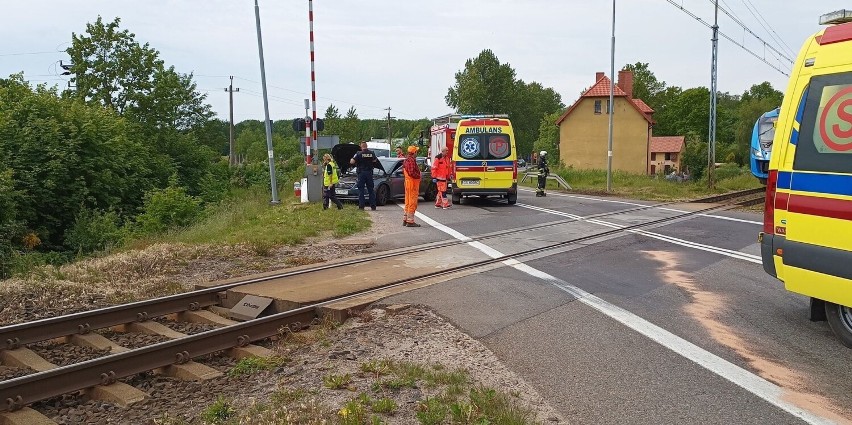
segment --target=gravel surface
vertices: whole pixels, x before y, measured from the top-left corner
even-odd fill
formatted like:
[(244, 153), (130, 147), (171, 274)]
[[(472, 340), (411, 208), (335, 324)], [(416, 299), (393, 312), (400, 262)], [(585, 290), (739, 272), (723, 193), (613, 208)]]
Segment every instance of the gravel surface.
[[(161, 423), (204, 423), (201, 418), (220, 398), (233, 408), (235, 423), (265, 423), (256, 412), (259, 406), (266, 406), (282, 394), (303, 391), (309, 393), (312, 401), (300, 400), (301, 405), (316, 403), (316, 414), (333, 420), (343, 406), (362, 392), (374, 398), (385, 396), (396, 401), (398, 408), (394, 415), (380, 417), (387, 424), (418, 423), (413, 415), (424, 400), (439, 395), (440, 389), (421, 383), (401, 389), (376, 389), (377, 378), (361, 369), (370, 362), (391, 361), (448, 371), (465, 370), (473, 384), (481, 384), (510, 395), (511, 399), (530, 410), (529, 423), (556, 424), (562, 420), (552, 407), (548, 406), (536, 391), (503, 365), (485, 346), (458, 330), (442, 318), (425, 308), (411, 307), (395, 313), (378, 307), (335, 328), (320, 325), (310, 330), (293, 334), (274, 346), (280, 358), (262, 370), (253, 373), (235, 374), (238, 362), (222, 355), (213, 355), (199, 361), (226, 374), (222, 377), (205, 382), (189, 382), (151, 374), (139, 375), (123, 380), (149, 394), (150, 398), (124, 410), (95, 400), (75, 405), (67, 399), (40, 404), (36, 408), (61, 424), (103, 423), (144, 424), (156, 419)], [(351, 375), (351, 382), (343, 389), (329, 389), (323, 379), (333, 375), (344, 376)], [(279, 413), (293, 407), (276, 405)]]
[(109, 350), (99, 350), (92, 348), (51, 341), (44, 341), (28, 345), (28, 348), (49, 362), (61, 366), (65, 366), (97, 358), (102, 357), (109, 354)]
[[(399, 405), (394, 415), (381, 414), (385, 424), (416, 424), (415, 413), (442, 390), (419, 381), (403, 388), (388, 389), (377, 377), (362, 370), (369, 362), (395, 362), (437, 371), (462, 371), (468, 385), (484, 385), (506, 394), (515, 403), (531, 411), (530, 421), (548, 424), (561, 422), (557, 414), (530, 386), (508, 369), (484, 346), (426, 308), (414, 307), (393, 313), (379, 307), (336, 328), (323, 324), (277, 341), (258, 341), (258, 345), (274, 349), (280, 357), (256, 367), (217, 353), (195, 359), (224, 373), (222, 377), (204, 382), (186, 382), (148, 372), (121, 380), (148, 393), (149, 399), (125, 409), (104, 402), (86, 399), (83, 395), (68, 395), (34, 404), (34, 408), (60, 424), (200, 424), (217, 400), (232, 408), (228, 412), (239, 424), (282, 423), (337, 423), (343, 407), (361, 393), (370, 398), (390, 397)], [(0, 286), (0, 326), (188, 291), (198, 283), (335, 259), (364, 252), (370, 245), (326, 243), (274, 249), (261, 255), (248, 247), (158, 245), (56, 268), (48, 268), (27, 278), (6, 280)], [(43, 342), (30, 347), (55, 364), (69, 364), (102, 355), (95, 350)], [(97, 332), (126, 348), (139, 348), (169, 340), (163, 336), (115, 332), (104, 328)], [(214, 328), (210, 325), (188, 324), (157, 319), (176, 331), (191, 334)], [(352, 379), (343, 389), (330, 389), (323, 379), (347, 375)], [(33, 373), (29, 370), (0, 366), (0, 380)], [(291, 414), (302, 408), (309, 408), (305, 421), (294, 421)], [(287, 416), (289, 421), (266, 420), (270, 414)], [(304, 394), (308, 397), (290, 401), (291, 394)], [(326, 418), (327, 422), (315, 422), (314, 418)]]

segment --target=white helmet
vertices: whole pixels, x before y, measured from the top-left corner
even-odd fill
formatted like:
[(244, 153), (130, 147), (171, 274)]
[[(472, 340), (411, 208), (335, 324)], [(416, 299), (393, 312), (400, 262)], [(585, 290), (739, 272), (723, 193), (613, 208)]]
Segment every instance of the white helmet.
[(540, 152), (540, 156), (544, 156), (548, 153), (547, 152), (543, 150), (543, 151)]

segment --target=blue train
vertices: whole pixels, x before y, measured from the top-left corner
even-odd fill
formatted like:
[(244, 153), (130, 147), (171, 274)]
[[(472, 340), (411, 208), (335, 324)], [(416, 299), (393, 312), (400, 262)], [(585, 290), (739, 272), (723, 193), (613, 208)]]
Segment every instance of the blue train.
[(762, 184), (766, 184), (773, 139), (775, 132), (775, 123), (778, 119), (780, 107), (765, 113), (756, 121), (753, 130), (750, 152), (750, 164), (752, 174), (759, 179)]

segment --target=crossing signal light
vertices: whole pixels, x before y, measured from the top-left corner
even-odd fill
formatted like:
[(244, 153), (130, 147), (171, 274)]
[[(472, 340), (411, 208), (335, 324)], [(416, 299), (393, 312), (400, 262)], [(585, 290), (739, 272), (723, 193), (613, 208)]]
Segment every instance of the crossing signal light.
[(298, 118), (293, 120), (292, 127), (294, 131), (299, 132), (304, 132), (306, 129), (306, 123), (305, 119)]

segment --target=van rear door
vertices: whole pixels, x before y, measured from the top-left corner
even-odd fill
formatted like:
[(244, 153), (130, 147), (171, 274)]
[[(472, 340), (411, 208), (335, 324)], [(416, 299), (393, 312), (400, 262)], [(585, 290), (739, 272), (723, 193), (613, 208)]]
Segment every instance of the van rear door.
[[(852, 214), (852, 72), (813, 76), (807, 89), (798, 134), (794, 131), (793, 142), (795, 146), (792, 171), (779, 171), (777, 188), (790, 190), (789, 194), (781, 193), (777, 196), (788, 196), (785, 223), (780, 223), (786, 234), (783, 258), (789, 282), (802, 282), (803, 287), (788, 289), (837, 303), (852, 305)], [(823, 278), (815, 273), (832, 276), (841, 279)]]
[(458, 153), (461, 159), (457, 164), (459, 170), (457, 178), (461, 181), (461, 187), (464, 188), (466, 180), (464, 178), (467, 174), (460, 171), (464, 170), (469, 172), (472, 178), (481, 178), (479, 188), (488, 189), (507, 189), (512, 187), (515, 178), (512, 139), (510, 133), (467, 133), (460, 136), (459, 140)]

